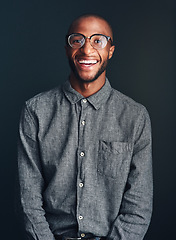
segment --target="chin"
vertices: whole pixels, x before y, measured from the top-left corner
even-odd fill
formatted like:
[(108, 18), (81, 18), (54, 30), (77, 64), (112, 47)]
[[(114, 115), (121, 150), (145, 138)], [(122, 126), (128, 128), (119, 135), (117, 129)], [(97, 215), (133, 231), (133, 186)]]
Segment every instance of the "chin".
[(80, 82), (89, 83), (93, 82), (97, 80), (97, 77), (88, 78), (84, 78), (80, 76), (78, 75), (80, 74), (76, 74), (76, 76), (75, 76)]

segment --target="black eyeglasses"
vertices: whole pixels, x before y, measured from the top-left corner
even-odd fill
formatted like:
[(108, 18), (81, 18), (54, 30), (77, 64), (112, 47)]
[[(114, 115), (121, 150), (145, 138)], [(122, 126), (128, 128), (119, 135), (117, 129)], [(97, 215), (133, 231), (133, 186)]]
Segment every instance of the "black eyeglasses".
[(111, 37), (101, 34), (94, 34), (89, 37), (85, 37), (83, 34), (77, 33), (72, 33), (74, 34), (67, 35), (67, 40), (69, 45), (73, 48), (77, 49), (82, 47), (85, 43), (86, 38), (88, 38), (90, 41), (91, 46), (96, 49), (103, 49), (107, 44), (110, 39), (112, 43)]

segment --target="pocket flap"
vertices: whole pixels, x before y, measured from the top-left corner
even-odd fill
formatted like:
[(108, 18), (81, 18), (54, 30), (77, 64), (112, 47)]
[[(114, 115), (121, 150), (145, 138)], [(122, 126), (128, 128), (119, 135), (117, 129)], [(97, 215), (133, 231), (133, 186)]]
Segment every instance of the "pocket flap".
[(109, 151), (113, 153), (123, 153), (124, 151), (128, 151), (130, 150), (130, 146), (129, 143), (125, 142), (118, 142), (112, 141), (114, 142), (110, 142), (102, 141), (101, 139), (100, 143), (102, 147), (102, 150)]

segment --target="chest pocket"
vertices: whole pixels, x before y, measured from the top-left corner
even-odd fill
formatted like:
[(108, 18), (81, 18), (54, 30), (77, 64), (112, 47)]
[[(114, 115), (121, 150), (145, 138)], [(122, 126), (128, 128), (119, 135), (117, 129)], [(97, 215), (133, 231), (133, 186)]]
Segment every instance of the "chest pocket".
[(121, 170), (123, 171), (123, 174), (128, 171), (130, 163), (131, 157), (131, 145), (125, 142), (112, 142), (100, 141), (99, 144), (99, 148), (98, 163), (97, 170), (99, 174), (107, 176), (107, 177), (116, 178)]

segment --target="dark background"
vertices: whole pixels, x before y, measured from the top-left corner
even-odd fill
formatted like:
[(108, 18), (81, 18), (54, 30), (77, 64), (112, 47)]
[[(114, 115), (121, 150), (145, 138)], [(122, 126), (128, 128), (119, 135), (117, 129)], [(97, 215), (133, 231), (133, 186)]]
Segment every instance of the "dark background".
[(1, 155), (0, 172), (0, 220), (0, 239), (8, 239), (23, 240), (23, 231), (15, 214), (14, 201), (16, 161), (16, 144), (18, 123), (21, 109), (25, 100), (40, 92), (56, 86), (67, 79), (69, 68), (64, 49), (64, 36), (71, 21), (79, 15), (88, 12), (100, 14), (110, 21), (114, 30), (116, 49), (115, 54), (110, 62), (107, 74), (112, 86), (146, 106), (151, 117), (153, 130), (154, 201), (154, 210), (151, 224), (145, 240), (169, 240), (175, 238), (175, 217), (176, 213), (175, 172), (176, 168), (175, 145), (176, 128), (175, 123), (176, 119), (175, 98), (175, 79), (176, 47), (175, 43), (176, 33), (175, 15), (176, 11), (174, 0), (155, 0), (141, 1), (137, 0), (121, 1), (79, 1), (66, 1), (52, 0), (48, 1), (26, 0), (5, 0), (0, 2), (0, 80), (1, 91), (0, 98), (0, 137), (1, 141), (0, 146)]

